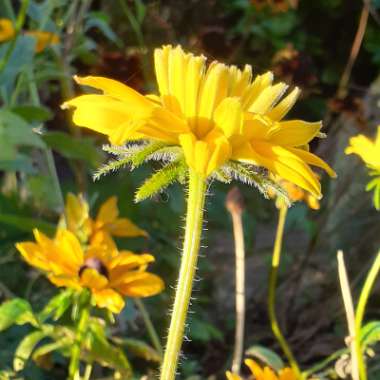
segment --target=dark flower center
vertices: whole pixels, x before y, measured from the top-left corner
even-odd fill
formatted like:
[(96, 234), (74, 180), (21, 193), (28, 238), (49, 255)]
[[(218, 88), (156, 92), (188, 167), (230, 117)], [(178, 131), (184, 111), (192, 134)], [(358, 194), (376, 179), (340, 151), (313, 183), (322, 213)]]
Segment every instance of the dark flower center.
[(80, 268), (78, 273), (80, 278), (83, 273), (85, 269), (93, 269), (97, 271), (98, 273), (102, 275), (108, 279), (108, 272), (107, 268), (102, 262), (100, 259), (92, 257), (93, 258), (88, 258)]

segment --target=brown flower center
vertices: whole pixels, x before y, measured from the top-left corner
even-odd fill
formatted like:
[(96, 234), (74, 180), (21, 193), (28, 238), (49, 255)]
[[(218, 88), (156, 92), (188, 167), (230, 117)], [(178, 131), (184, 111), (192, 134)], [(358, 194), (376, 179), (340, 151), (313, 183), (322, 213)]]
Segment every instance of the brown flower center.
[(98, 273), (102, 275), (108, 279), (108, 272), (107, 268), (100, 259), (92, 257), (85, 260), (84, 264), (81, 266), (78, 273), (80, 278), (83, 273), (85, 269), (93, 269), (97, 271)]

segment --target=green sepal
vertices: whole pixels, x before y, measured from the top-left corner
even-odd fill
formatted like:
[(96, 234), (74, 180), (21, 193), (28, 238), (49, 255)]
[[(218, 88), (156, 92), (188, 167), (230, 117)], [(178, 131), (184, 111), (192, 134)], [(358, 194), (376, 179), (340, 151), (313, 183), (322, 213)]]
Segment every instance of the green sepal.
[(135, 195), (135, 202), (139, 202), (156, 194), (162, 191), (176, 180), (181, 178), (184, 174), (186, 167), (183, 160), (178, 160), (180, 161), (175, 161), (168, 164), (148, 178), (143, 184), (137, 191)]

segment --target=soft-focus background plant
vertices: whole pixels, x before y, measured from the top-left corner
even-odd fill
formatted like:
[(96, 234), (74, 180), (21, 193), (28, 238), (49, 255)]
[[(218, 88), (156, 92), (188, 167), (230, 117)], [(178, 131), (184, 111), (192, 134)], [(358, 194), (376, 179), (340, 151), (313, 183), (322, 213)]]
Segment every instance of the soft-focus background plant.
[[(13, 38), (1, 38), (5, 29), (0, 26), (0, 302), (19, 296), (28, 300), (37, 311), (57, 292), (46, 279), (22, 261), (14, 246), (17, 241), (29, 240), (34, 226), (51, 235), (63, 209), (64, 196), (69, 192), (85, 193), (93, 210), (111, 196), (118, 196), (121, 215), (130, 218), (149, 233), (149, 238), (119, 239), (118, 247), (141, 252), (152, 252), (157, 258), (152, 270), (166, 280), (166, 291), (144, 302), (161, 339), (166, 338), (173, 288), (177, 275), (182, 219), (185, 204), (182, 189), (175, 185), (160, 195), (137, 205), (133, 203), (134, 191), (151, 170), (147, 165), (131, 173), (127, 170), (104, 176), (94, 183), (92, 175), (106, 160), (101, 137), (72, 125), (67, 113), (59, 108), (63, 101), (81, 92), (72, 80), (72, 75), (98, 74), (120, 80), (144, 93), (155, 91), (151, 51), (162, 44), (182, 44), (186, 49), (232, 64), (250, 63), (257, 74), (272, 69), (276, 79), (302, 88), (302, 97), (290, 116), (323, 121), (328, 140), (318, 140), (311, 148), (332, 165), (338, 174), (338, 181), (322, 178), (324, 197), (319, 211), (309, 210), (305, 204), (297, 203), (288, 212), (282, 256), (277, 301), (279, 321), (301, 366), (310, 367), (341, 348), (347, 331), (337, 274), (336, 250), (343, 249), (355, 299), (380, 244), (379, 216), (372, 204), (372, 195), (364, 190), (369, 179), (365, 167), (357, 157), (344, 155), (349, 138), (359, 133), (373, 137), (380, 122), (380, 1), (340, 0), (300, 1), (198, 0), (185, 1), (99, 0), (0, 0), (0, 18), (12, 20), (15, 29)], [(230, 186), (217, 183), (212, 186), (213, 199), (207, 213), (207, 232), (201, 258), (187, 336), (192, 343), (185, 343), (181, 370), (183, 379), (222, 379), (231, 362), (234, 342), (234, 248), (231, 222), (224, 204)], [(266, 301), (268, 276), (277, 217), (274, 201), (266, 200), (253, 188), (241, 187), (246, 204), (243, 216), (246, 248), (246, 348), (259, 345), (280, 352), (269, 326)], [(141, 314), (132, 301), (126, 307), (111, 328), (120, 336), (150, 341)], [(65, 363), (61, 357), (53, 355), (45, 366), (29, 361), (17, 379), (65, 379)], [(11, 369), (14, 351), (28, 330), (28, 326), (16, 326), (0, 334), (0, 377)], [(158, 364), (135, 352), (130, 355), (137, 378), (157, 369)], [(380, 320), (379, 288), (377, 284), (367, 309), (367, 320)], [(36, 49), (37, 37), (30, 31), (46, 31), (54, 34), (43, 50)], [(380, 378), (380, 368), (376, 360), (369, 366), (369, 379)], [(345, 363), (341, 357), (329, 371), (344, 375)], [(107, 375), (99, 368), (94, 373), (99, 379)]]

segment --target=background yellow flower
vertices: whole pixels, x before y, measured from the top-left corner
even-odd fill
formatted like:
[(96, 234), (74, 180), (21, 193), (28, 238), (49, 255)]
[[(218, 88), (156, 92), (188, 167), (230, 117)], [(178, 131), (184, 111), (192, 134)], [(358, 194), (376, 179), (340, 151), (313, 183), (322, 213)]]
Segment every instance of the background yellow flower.
[(143, 254), (137, 255), (129, 251), (117, 251), (115, 245), (112, 250), (108, 245), (92, 245), (83, 249), (79, 241), (73, 233), (67, 230), (59, 229), (54, 239), (50, 239), (38, 230), (34, 230), (35, 242), (22, 242), (15, 245), (25, 260), (31, 265), (43, 271), (51, 282), (58, 287), (66, 287), (79, 290), (85, 287), (91, 291), (94, 303), (99, 307), (106, 308), (115, 313), (119, 313), (124, 306), (123, 296), (136, 297), (146, 297), (154, 295), (163, 290), (164, 284), (161, 278), (146, 271), (147, 265), (155, 260), (151, 254)]

